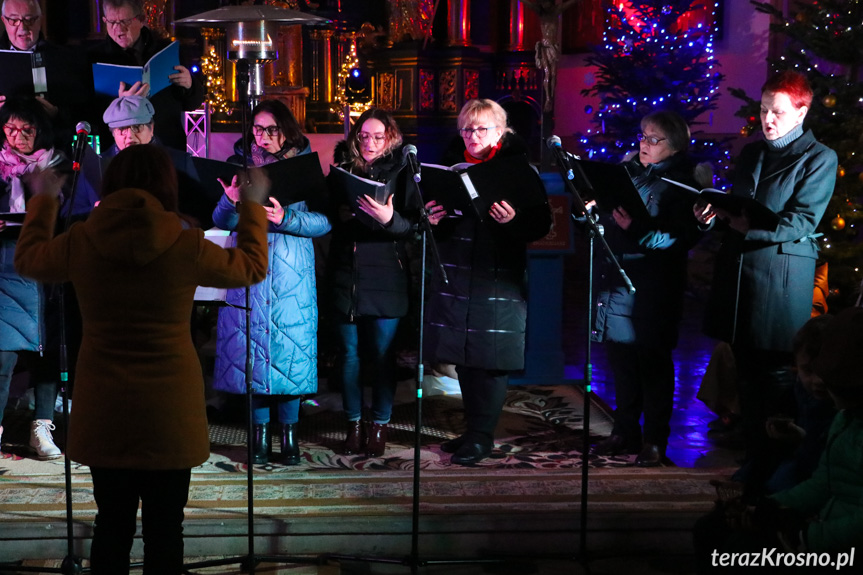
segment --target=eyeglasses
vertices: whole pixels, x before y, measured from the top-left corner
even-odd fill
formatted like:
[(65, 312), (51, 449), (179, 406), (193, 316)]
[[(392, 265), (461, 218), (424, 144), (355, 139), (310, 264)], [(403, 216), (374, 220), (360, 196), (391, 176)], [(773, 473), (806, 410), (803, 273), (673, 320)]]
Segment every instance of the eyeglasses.
[(120, 134), (120, 135), (124, 135), (129, 132), (133, 134), (137, 134), (149, 127), (149, 124), (135, 124), (133, 125), (115, 128), (113, 128), (113, 131)]
[(667, 140), (667, 138), (659, 138), (651, 136), (648, 136), (642, 133), (640, 133), (635, 136), (639, 142), (646, 141), (649, 145), (653, 146), (657, 145), (661, 142)]
[(480, 138), (484, 138), (487, 134), (489, 129), (493, 129), (498, 127), (496, 126), (489, 126), (487, 127), (467, 128), (463, 128), (459, 129), (459, 134), (465, 139), (470, 138), (474, 133)]
[(109, 20), (104, 17), (102, 18), (104, 23), (109, 26), (113, 28), (127, 28), (136, 20), (140, 20), (141, 15), (137, 15), (132, 17), (120, 20)]
[(254, 136), (262, 136), (265, 132), (268, 136), (273, 137), (279, 134), (281, 130), (280, 130), (279, 126), (274, 125), (268, 126), (253, 125), (252, 129)]
[(41, 17), (40, 15), (20, 17), (9, 17), (4, 15), (3, 17), (11, 26), (16, 27), (22, 24), (28, 27), (33, 26)]
[(31, 138), (35, 136), (37, 132), (36, 128), (32, 126), (27, 126), (20, 128), (10, 124), (4, 124), (4, 130), (8, 138), (12, 138), (16, 137), (19, 133), (23, 134), (26, 138)]
[(383, 142), (386, 138), (385, 134), (373, 134), (365, 132), (359, 132), (357, 137), (364, 143), (372, 139), (377, 143)]

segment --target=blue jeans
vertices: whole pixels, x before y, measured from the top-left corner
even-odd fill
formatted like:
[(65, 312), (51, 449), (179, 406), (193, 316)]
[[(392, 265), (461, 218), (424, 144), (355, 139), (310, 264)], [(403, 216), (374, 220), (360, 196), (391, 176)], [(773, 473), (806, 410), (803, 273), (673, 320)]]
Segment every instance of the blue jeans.
[(298, 422), (299, 414), (300, 400), (300, 396), (282, 395), (278, 395), (272, 396), (256, 394), (252, 396), (253, 418), (253, 423), (258, 425), (269, 423), (270, 419), (270, 407), (273, 403), (277, 404), (278, 415), (277, 415), (279, 423), (284, 424), (293, 424)]
[(3, 412), (7, 406), (13, 372), (20, 357), (30, 355), (30, 380), (34, 390), (34, 398), (35, 408), (34, 419), (54, 420), (54, 410), (57, 394), (57, 384), (58, 374), (56, 365), (44, 357), (40, 357), (34, 352), (0, 351), (0, 424), (2, 424)]
[(393, 370), (392, 344), (399, 322), (399, 318), (358, 317), (352, 323), (342, 318), (337, 325), (339, 345), (337, 363), (338, 372), (342, 379), (343, 407), (349, 422), (361, 419), (363, 403), (363, 388), (360, 376), (360, 345), (368, 346), (376, 373), (373, 386), (372, 407), (372, 417), (374, 422), (384, 424), (390, 421), (396, 385)]
[(3, 414), (7, 404), (11, 385), (11, 379), (17, 360), (17, 352), (11, 351), (0, 351), (0, 424), (2, 424)]

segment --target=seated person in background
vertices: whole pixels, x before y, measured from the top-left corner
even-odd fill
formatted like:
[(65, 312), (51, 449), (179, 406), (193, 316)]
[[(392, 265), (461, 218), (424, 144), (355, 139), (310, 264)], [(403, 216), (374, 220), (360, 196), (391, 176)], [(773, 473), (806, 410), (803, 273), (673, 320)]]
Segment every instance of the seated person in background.
[(793, 342), (797, 379), (794, 390), (797, 406), (797, 415), (795, 419), (775, 417), (767, 419), (767, 435), (778, 445), (777, 456), (785, 456), (776, 466), (766, 484), (766, 493), (772, 493), (790, 488), (809, 478), (814, 471), (825, 446), (826, 438), (836, 413), (836, 409), (821, 379), (813, 370), (813, 365), (818, 359), (829, 324), (833, 317), (829, 315), (822, 315), (810, 319), (797, 334)]
[(206, 229), (212, 227), (212, 212), (214, 205), (208, 200), (191, 157), (188, 153), (165, 147), (155, 133), (154, 125), (154, 106), (148, 99), (141, 96), (124, 96), (113, 100), (103, 114), (103, 120), (110, 127), (114, 142), (108, 150), (102, 153), (102, 168), (104, 172), (113, 158), (122, 150), (135, 145), (152, 144), (164, 149), (167, 153), (176, 171), (179, 185), (179, 209), (180, 213), (193, 219), (195, 225)]
[[(694, 529), (694, 541), (698, 573), (721, 572), (710, 558), (717, 553), (742, 552), (775, 549), (779, 551), (846, 552), (863, 544), (863, 401), (863, 372), (860, 368), (860, 357), (863, 352), (863, 308), (848, 308), (823, 326), (824, 339), (817, 358), (809, 364), (798, 350), (798, 363), (811, 366), (812, 372), (818, 376), (839, 411), (833, 420), (818, 465), (810, 478), (790, 488), (762, 498), (753, 506), (746, 506), (744, 502), (727, 502), (718, 510), (699, 520)], [(811, 387), (817, 392), (817, 384)]]
[(811, 367), (820, 378), (838, 410), (828, 432), (825, 450), (811, 478), (794, 487), (772, 495), (768, 500), (776, 503), (780, 509), (792, 510), (802, 517), (814, 519), (800, 521), (801, 530), (797, 533), (781, 522), (775, 525), (790, 535), (785, 541), (792, 549), (807, 549), (811, 551), (847, 551), (853, 547), (863, 545), (863, 425), (863, 372), (860, 368), (860, 359), (863, 355), (863, 308), (854, 307), (843, 311), (827, 325), (821, 351)]

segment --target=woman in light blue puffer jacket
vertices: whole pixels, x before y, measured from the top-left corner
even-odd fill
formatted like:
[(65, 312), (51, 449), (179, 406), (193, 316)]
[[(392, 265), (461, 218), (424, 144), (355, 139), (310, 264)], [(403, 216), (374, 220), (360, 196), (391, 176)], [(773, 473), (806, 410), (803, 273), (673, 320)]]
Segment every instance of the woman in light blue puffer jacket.
[[(310, 211), (305, 201), (283, 207), (271, 197), (272, 207), (268, 207), (269, 231), (269, 269), (265, 281), (250, 288), (252, 353), (254, 359), (252, 380), (254, 437), (254, 463), (268, 463), (271, 449), (269, 422), (271, 404), (277, 404), (281, 453), (278, 461), (285, 465), (294, 465), (300, 462), (300, 452), (296, 433), (300, 396), (317, 392), (317, 328), (318, 320), (313, 239), (330, 232), (330, 222), (324, 214)], [(279, 101), (267, 99), (252, 111), (253, 123), (248, 156), (250, 165), (260, 166), (312, 151), (290, 109)], [(217, 350), (213, 385), (215, 389), (235, 393), (245, 393), (246, 336), (245, 331), (245, 290), (230, 290), (226, 301), (235, 307), (224, 307), (219, 312)], [(233, 230), (238, 221), (234, 198), (238, 191), (236, 177), (230, 186), (223, 183), (225, 191), (213, 213), (214, 224), (223, 229)]]

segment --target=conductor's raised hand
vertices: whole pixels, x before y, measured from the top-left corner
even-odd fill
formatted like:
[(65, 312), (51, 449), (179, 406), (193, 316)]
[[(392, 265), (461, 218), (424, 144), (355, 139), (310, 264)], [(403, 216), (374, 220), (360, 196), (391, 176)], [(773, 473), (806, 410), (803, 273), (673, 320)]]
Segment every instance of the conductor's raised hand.
[[(244, 173), (246, 178), (241, 187), (240, 197), (241, 201), (253, 202), (260, 204), (264, 204), (269, 195), (271, 186), (271, 182), (265, 171), (259, 168), (253, 168)], [(242, 181), (243, 176), (241, 173), (240, 177)]]
[(448, 214), (443, 206), (438, 205), (433, 199), (425, 204), (425, 208), (427, 212), (429, 224), (436, 225)]
[(504, 200), (493, 203), (489, 210), (489, 214), (498, 224), (504, 224), (512, 220), (515, 216), (515, 210)]
[(357, 206), (364, 212), (383, 225), (388, 224), (392, 219), (394, 211), (393, 204), (393, 196), (391, 195), (387, 200), (386, 204), (380, 204), (368, 195), (364, 195), (357, 198)]
[(60, 174), (52, 168), (47, 168), (42, 170), (36, 171), (22, 176), (22, 181), (33, 196), (37, 196), (42, 195), (54, 198), (58, 198), (66, 178), (65, 175)]
[[(240, 200), (240, 194), (241, 184), (240, 175), (235, 175), (232, 179), (230, 183), (226, 183), (221, 178), (217, 178), (217, 180), (223, 188), (224, 192), (231, 202), (235, 204)], [(244, 179), (245, 175), (243, 175)]]

